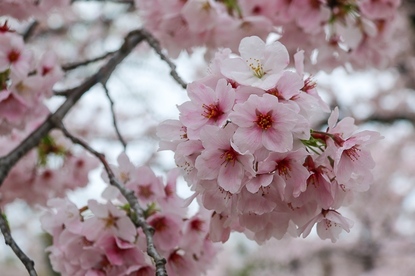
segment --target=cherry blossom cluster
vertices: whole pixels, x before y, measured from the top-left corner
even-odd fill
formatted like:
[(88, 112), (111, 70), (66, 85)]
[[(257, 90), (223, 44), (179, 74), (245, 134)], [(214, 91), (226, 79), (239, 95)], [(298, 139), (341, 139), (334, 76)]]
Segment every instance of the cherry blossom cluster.
[(63, 73), (57, 62), (56, 57), (52, 52), (44, 53), (39, 60), (35, 59), (33, 54), (28, 48), (23, 40), (22, 36), (13, 31), (8, 25), (7, 21), (0, 26), (0, 135), (9, 134), (13, 128), (24, 129), (27, 122), (36, 119), (45, 118), (49, 112), (46, 106), (44, 105), (43, 100), (52, 96), (52, 88), (55, 83), (63, 77)]
[(339, 213), (338, 208), (347, 203), (354, 193), (367, 190), (372, 181), (371, 169), (375, 166), (367, 146), (380, 139), (378, 132), (368, 131), (358, 132), (352, 118), (345, 118), (338, 123), (338, 108), (333, 111), (328, 121), (327, 131), (312, 130), (311, 122), (314, 117), (330, 110), (318, 95), (315, 82), (303, 72), (303, 51), (294, 55), (295, 68), (287, 68), (289, 57), (287, 49), (278, 41), (268, 45), (257, 36), (242, 39), (239, 48), (240, 56), (233, 56), (228, 48), (217, 53), (210, 66), (211, 73), (206, 77), (188, 85), (187, 90), (190, 100), (178, 106), (180, 113), (179, 120), (169, 120), (162, 123), (158, 129), (158, 134), (161, 139), (160, 150), (174, 150), (176, 163), (185, 173), (185, 178), (205, 208), (213, 211), (210, 236), (215, 241), (226, 241), (232, 230), (244, 232), (251, 238), (261, 243), (273, 237), (281, 238), (286, 234), (307, 236), (316, 223), (319, 236), (323, 239), (336, 240), (342, 229), (348, 232), (353, 223)]
[[(126, 200), (121, 196), (116, 188), (109, 186), (103, 193), (104, 203), (94, 200), (89, 200), (86, 207), (79, 208), (67, 199), (52, 199), (47, 203), (51, 209), (41, 218), (42, 227), (53, 236), (53, 245), (48, 248), (53, 269), (63, 275), (155, 275), (155, 268), (146, 252), (147, 245), (145, 236), (141, 228), (137, 229), (130, 218), (134, 216)], [(128, 189), (133, 191), (144, 211), (145, 219), (155, 230), (153, 238), (156, 249), (167, 261), (166, 268), (168, 275), (176, 276), (187, 275), (199, 275), (209, 268), (219, 248), (209, 240), (208, 236), (211, 211), (201, 210), (189, 217), (182, 198), (178, 197), (176, 193), (176, 179), (178, 175), (178, 170), (174, 170), (168, 174), (166, 186), (161, 178), (156, 176), (149, 167), (137, 167), (132, 164), (126, 154), (122, 153), (118, 158), (118, 166), (111, 166), (116, 176)], [(103, 175), (104, 180), (108, 181), (108, 177)]]
[(331, 70), (348, 62), (357, 68), (363, 68), (369, 65), (378, 67), (383, 66), (393, 58), (399, 48), (392, 38), (397, 28), (395, 20), (400, 0), (359, 0), (336, 1), (318, 0), (296, 0), (292, 1), (278, 0), (222, 0), (218, 1), (210, 0), (190, 0), (186, 1), (176, 0), (160, 1), (136, 0), (136, 5), (141, 13), (145, 26), (157, 37), (172, 56), (177, 56), (183, 48), (190, 52), (192, 47), (203, 45), (211, 49), (226, 47), (235, 51), (240, 40), (245, 36), (256, 35), (264, 39), (271, 33), (277, 33), (290, 52), (294, 54), (299, 44), (303, 46), (307, 59), (313, 60), (313, 64), (324, 70)]
[(2, 0), (0, 3), (0, 16), (10, 16), (19, 20), (25, 20), (33, 18), (42, 18), (46, 16), (53, 10), (57, 8), (61, 8), (69, 6), (71, 0), (21, 0)]
[[(27, 154), (14, 166), (3, 183), (0, 192), (0, 207), (17, 199), (23, 200), (28, 204), (32, 206), (39, 204), (44, 206), (50, 198), (64, 196), (68, 190), (74, 190), (80, 187), (85, 187), (89, 182), (88, 176), (89, 172), (98, 166), (97, 160), (83, 151), (77, 151), (69, 141), (63, 138), (60, 132), (53, 131), (48, 136), (44, 137), (38, 147)], [(27, 136), (31, 128), (24, 132), (13, 131), (10, 135), (0, 137), (0, 155), (4, 156)]]

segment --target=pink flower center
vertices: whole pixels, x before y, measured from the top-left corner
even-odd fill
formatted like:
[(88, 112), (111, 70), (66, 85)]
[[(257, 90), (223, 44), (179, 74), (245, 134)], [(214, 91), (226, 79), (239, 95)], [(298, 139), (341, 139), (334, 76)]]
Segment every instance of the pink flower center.
[(314, 80), (310, 77), (309, 77), (304, 81), (304, 85), (301, 89), (301, 91), (308, 93), (310, 90), (314, 89), (317, 85), (317, 83), (313, 81)]
[(246, 61), (248, 65), (252, 71), (255, 77), (256, 77), (260, 79), (267, 73), (264, 72), (263, 65), (262, 65), (260, 60), (255, 58), (250, 58), (247, 60)]
[(290, 166), (290, 162), (287, 160), (285, 159), (279, 162), (278, 163), (276, 169), (278, 172), (278, 174), (286, 179), (288, 179), (290, 176), (291, 169)]
[(160, 217), (158, 218), (157, 218), (153, 221), (152, 221), (151, 225), (155, 230), (157, 232), (161, 232), (168, 229), (168, 226), (164, 217)]
[(202, 226), (203, 228), (204, 221), (203, 221), (199, 219), (196, 219), (192, 221), (190, 225), (191, 229), (195, 231), (200, 232), (202, 231)]
[(105, 220), (106, 224), (105, 227), (108, 228), (109, 228), (115, 225), (117, 220), (118, 220), (118, 218), (113, 216), (114, 215), (110, 214), (109, 215)]
[(345, 154), (353, 161), (355, 161), (359, 159), (360, 155), (359, 151), (360, 152), (361, 151), (356, 145), (347, 150), (345, 150)]
[(13, 32), (8, 25), (8, 24), (7, 20), (6, 20), (3, 25), (0, 26), (0, 33)]
[(237, 159), (238, 154), (232, 147), (228, 150), (224, 151), (224, 152), (221, 156), (222, 159), (224, 159), (224, 162), (228, 163), (230, 162), (235, 163), (235, 162)]
[(267, 112), (269, 113), (263, 114), (261, 113), (257, 110), (256, 109), (257, 120), (255, 121), (259, 127), (263, 129), (263, 130), (267, 130), (271, 127), (272, 127), (273, 120), (272, 119), (272, 111)]
[(282, 95), (278, 89), (279, 88), (274, 87), (276, 88), (272, 88), (266, 91), (269, 94), (276, 96), (278, 99), (285, 100), (285, 99)]
[(211, 8), (211, 6), (209, 2), (207, 1), (203, 3), (201, 9), (202, 7), (202, 10), (209, 12)]
[(42, 66), (42, 76), (44, 76), (49, 73), (52, 69), (53, 68), (49, 67), (44, 66), (43, 68)]
[(252, 13), (256, 15), (260, 14), (262, 12), (262, 8), (259, 6), (254, 6), (252, 10)]
[(17, 60), (18, 62), (18, 60), (20, 56), (20, 52), (16, 51), (17, 50), (12, 50), (8, 55), (8, 59), (10, 63), (15, 63)]
[(321, 4), (320, 0), (310, 0), (309, 2), (311, 7), (314, 9), (319, 9)]
[(52, 178), (53, 174), (50, 170), (45, 170), (42, 175), (42, 178), (45, 180), (50, 180)]
[(202, 115), (207, 118), (209, 119), (213, 119), (215, 121), (222, 115), (224, 114), (220, 109), (218, 105), (219, 104), (211, 104), (209, 105), (203, 104), (204, 112)]
[(239, 84), (235, 81), (231, 79), (227, 79), (228, 85), (229, 83), (232, 87), (233, 88), (235, 89), (239, 87)]
[(149, 198), (154, 194), (150, 186), (150, 184), (148, 185), (139, 186), (139, 195), (144, 198)]

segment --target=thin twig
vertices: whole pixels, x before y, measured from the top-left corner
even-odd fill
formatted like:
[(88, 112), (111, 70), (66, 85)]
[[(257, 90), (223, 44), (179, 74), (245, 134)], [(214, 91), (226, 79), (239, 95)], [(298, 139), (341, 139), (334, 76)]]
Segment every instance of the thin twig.
[(185, 90), (187, 86), (187, 85), (181, 78), (177, 72), (176, 69), (176, 65), (162, 52), (162, 48), (160, 47), (160, 43), (148, 32), (144, 30), (143, 29), (143, 33), (145, 34), (145, 39), (152, 48), (153, 48), (163, 61), (165, 61), (171, 69), (170, 74), (176, 81), (179, 85), (181, 85)]
[(108, 52), (102, 55), (95, 58), (86, 60), (84, 61), (76, 62), (61, 66), (62, 70), (67, 71), (75, 69), (81, 66), (85, 66), (91, 63), (99, 61), (104, 59), (116, 53), (116, 51), (111, 51), (113, 52)]
[(96, 151), (83, 141), (72, 135), (67, 130), (62, 123), (57, 126), (61, 129), (65, 136), (69, 138), (73, 143), (81, 145), (84, 148), (99, 159), (103, 165), (106, 172), (107, 172), (109, 180), (111, 185), (116, 187), (126, 199), (130, 205), (136, 216), (131, 218), (136, 227), (141, 227), (146, 237), (147, 245), (147, 254), (152, 257), (155, 263), (156, 267), (156, 276), (163, 276), (167, 274), (165, 267), (166, 261), (157, 251), (154, 245), (153, 237), (154, 233), (154, 229), (147, 223), (144, 217), (144, 212), (139, 204), (134, 192), (124, 187), (116, 178), (113, 172), (104, 155)]
[(116, 132), (119, 140), (123, 146), (125, 152), (127, 145), (120, 132), (115, 114), (114, 106), (114, 102), (111, 97), (109, 93), (109, 91), (106, 85), (106, 84), (103, 83), (103, 87), (105, 91), (107, 97), (110, 103), (111, 113), (112, 113), (113, 125)]
[(4, 214), (0, 208), (0, 227), (2, 234), (3, 234), (6, 245), (10, 246), (10, 248), (14, 251), (15, 255), (19, 258), (28, 271), (30, 276), (37, 276), (37, 273), (34, 267), (34, 263), (20, 248), (14, 240), (11, 234), (9, 226)]

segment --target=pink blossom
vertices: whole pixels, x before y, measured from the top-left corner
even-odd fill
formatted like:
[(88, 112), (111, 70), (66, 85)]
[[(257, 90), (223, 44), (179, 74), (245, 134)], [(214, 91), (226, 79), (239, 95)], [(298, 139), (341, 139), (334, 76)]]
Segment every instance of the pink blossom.
[(124, 211), (119, 209), (111, 203), (109, 202), (106, 204), (100, 204), (94, 200), (88, 200), (88, 207), (95, 216), (86, 220), (84, 223), (83, 232), (86, 238), (92, 241), (96, 241), (108, 234), (116, 236), (126, 241), (130, 242), (134, 241), (137, 234), (136, 228)]
[(205, 208), (209, 210), (214, 210), (218, 212), (222, 212), (226, 211), (232, 214), (236, 213), (236, 205), (239, 199), (239, 194), (233, 194), (229, 192), (218, 186), (217, 181), (215, 180), (200, 180), (198, 183), (197, 189), (196, 191), (201, 193), (201, 197), (202, 203)]
[(281, 202), (281, 198), (279, 188), (275, 185), (270, 185), (261, 187), (254, 193), (245, 189), (240, 192), (237, 204), (238, 211), (242, 214), (255, 214), (260, 215), (272, 212), (277, 206), (277, 203)]
[(20, 96), (15, 94), (8, 90), (0, 90), (0, 121), (5, 119), (10, 122), (14, 122), (22, 120), (26, 113), (28, 109), (26, 102)]
[(216, 212), (213, 212), (212, 217), (210, 223), (210, 228), (209, 233), (210, 239), (214, 242), (220, 242), (224, 243), (225, 242), (229, 239), (231, 231), (230, 223), (230, 219), (228, 217)]
[(143, 167), (136, 168), (132, 173), (130, 181), (126, 185), (127, 188), (133, 191), (142, 204), (148, 204), (152, 202), (156, 202), (160, 198), (165, 196), (164, 188), (162, 182), (160, 178), (156, 176), (152, 170), (146, 166), (141, 166)]
[[(306, 181), (307, 185), (307, 190), (300, 195), (299, 199), (302, 205), (305, 202), (316, 201), (323, 209), (327, 209), (333, 206), (334, 202), (335, 192), (334, 185), (338, 185), (337, 182), (332, 184), (333, 181), (330, 176), (334, 176), (334, 174), (330, 168), (331, 168), (330, 164), (322, 165), (324, 164), (316, 164), (311, 155), (305, 159), (304, 165), (308, 170), (310, 174)], [(326, 158), (323, 159), (327, 160)]]
[(218, 13), (225, 12), (224, 10), (220, 10), (221, 6), (220, 6), (215, 2), (211, 0), (188, 0), (181, 10), (182, 15), (189, 25), (189, 29), (194, 32), (201, 32), (207, 30), (209, 30), (213, 28), (217, 22)]
[(225, 129), (220, 129), (212, 126), (207, 126), (203, 128), (200, 134), (203, 145), (205, 149), (202, 153), (196, 160), (195, 166), (198, 171), (198, 177), (201, 179), (210, 180), (217, 179), (218, 185), (228, 192), (235, 193), (239, 191), (242, 185), (242, 181), (245, 174), (254, 175), (253, 164), (254, 158), (252, 154), (240, 152), (236, 146), (232, 144), (231, 139), (235, 131), (236, 127), (232, 125), (228, 125)]
[(159, 124), (157, 128), (157, 135), (161, 140), (159, 147), (159, 150), (176, 150), (177, 147), (181, 142), (188, 141), (187, 132), (187, 127), (184, 126), (181, 121), (177, 120), (166, 120)]
[(63, 71), (59, 65), (58, 60), (56, 54), (50, 51), (43, 54), (37, 68), (38, 72), (42, 79), (42, 92), (45, 97), (51, 97), (53, 93), (52, 92), (52, 88), (56, 82), (60, 80), (64, 75)]
[(264, 147), (269, 150), (277, 152), (286, 152), (292, 149), (293, 145), (293, 135), (292, 131), (298, 119), (298, 115), (293, 110), (278, 102), (277, 98), (266, 93), (262, 98), (255, 95), (250, 96), (248, 100), (244, 103), (235, 105), (233, 113), (229, 116), (233, 123), (239, 126), (234, 135), (234, 141), (241, 151), (248, 151), (253, 152), (259, 148)]
[(30, 51), (26, 49), (23, 41), (22, 37), (17, 35), (13, 33), (7, 33), (0, 36), (0, 73), (10, 68), (12, 74), (17, 76), (21, 78), (26, 77), (29, 72), (31, 63), (32, 55)]
[(329, 8), (326, 3), (322, 1), (298, 0), (294, 0), (292, 6), (292, 10), (296, 15), (296, 22), (304, 31), (304, 32), (313, 34), (318, 33), (324, 31), (323, 26), (330, 20), (331, 12)]
[(269, 89), (274, 86), (280, 77), (282, 70), (289, 64), (289, 57), (286, 48), (278, 41), (266, 46), (265, 42), (256, 36), (253, 36), (242, 39), (239, 48), (239, 50), (241, 57), (225, 59), (221, 69), (223, 75), (243, 85), (250, 85), (264, 89)]
[(116, 272), (120, 273), (120, 269), (124, 270), (124, 275), (135, 271), (142, 266), (147, 265), (142, 251), (135, 244), (124, 241), (116, 237), (112, 236), (106, 236), (93, 245), (103, 250), (108, 261), (108, 263), (105, 268), (106, 275), (116, 275), (115, 271)]
[[(287, 232), (288, 227), (290, 218), (288, 213), (275, 210), (274, 211), (260, 215), (248, 213), (241, 216), (240, 220), (240, 224), (248, 229), (248, 236), (252, 239), (261, 244), (273, 237), (277, 239), (282, 239)], [(249, 235), (249, 231), (253, 233)]]
[[(348, 117), (335, 124), (338, 116), (338, 109), (336, 108), (329, 119), (329, 124), (328, 133), (333, 134), (333, 139), (328, 140), (328, 145), (334, 152), (334, 172), (336, 176), (336, 180), (341, 184), (345, 184), (349, 181), (353, 174), (363, 175), (370, 174), (370, 170), (372, 170), (375, 164), (371, 155), (367, 147), (374, 142), (378, 141), (382, 138), (378, 132), (372, 131), (364, 131), (354, 134), (356, 127), (352, 118)], [(363, 183), (365, 187), (369, 187), (370, 183)], [(361, 189), (366, 191), (366, 188)]]
[(316, 216), (303, 226), (298, 229), (298, 233), (303, 235), (304, 238), (308, 236), (314, 224), (317, 224), (317, 233), (321, 239), (330, 239), (334, 243), (338, 239), (340, 234), (343, 230), (349, 232), (351, 227), (353, 226), (353, 222), (350, 220), (342, 216), (341, 214), (334, 210), (322, 210), (321, 213)]
[(230, 111), (231, 111), (234, 104), (235, 96), (234, 89), (229, 85), (225, 79), (220, 79), (217, 83), (216, 88), (213, 89), (199, 82), (195, 82), (188, 85), (188, 93), (191, 101), (186, 102), (178, 107), (180, 111), (180, 120), (187, 128), (188, 138), (198, 138), (198, 133), (203, 126), (207, 124), (221, 126), (226, 120)]
[(297, 197), (306, 190), (307, 186), (306, 181), (309, 176), (309, 172), (307, 170), (303, 165), (307, 152), (301, 149), (287, 153), (271, 153), (267, 159), (260, 164), (261, 170), (272, 172), (274, 177), (273, 180), (273, 184), (284, 188), (285, 192), (285, 196), (288, 201), (292, 196)]
[(181, 229), (181, 218), (175, 214), (169, 213), (165, 213), (163, 214), (156, 214), (147, 219), (148, 224), (152, 226), (155, 230), (154, 239), (155, 246), (161, 250), (165, 251), (165, 252), (173, 250), (174, 248), (179, 242), (182, 236)]
[(59, 234), (65, 229), (74, 233), (79, 233), (81, 229), (80, 214), (78, 209), (76, 205), (71, 202), (68, 199), (55, 198), (48, 200), (48, 207), (55, 209), (44, 214), (40, 219), (43, 229), (49, 233), (54, 236)]

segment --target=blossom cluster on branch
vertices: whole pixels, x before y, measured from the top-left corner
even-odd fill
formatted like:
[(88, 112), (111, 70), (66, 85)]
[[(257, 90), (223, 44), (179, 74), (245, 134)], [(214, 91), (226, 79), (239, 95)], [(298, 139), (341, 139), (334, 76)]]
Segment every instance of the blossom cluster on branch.
[(213, 50), (219, 47), (226, 47), (236, 51), (240, 40), (244, 37), (254, 35), (264, 39), (271, 33), (277, 33), (292, 55), (300, 44), (306, 55), (308, 69), (330, 71), (335, 68), (349, 63), (356, 68), (366, 68), (370, 66), (383, 67), (390, 63), (402, 47), (393, 38), (400, 23), (396, 21), (400, 0), (350, 0), (342, 1), (320, 0), (297, 0), (291, 1), (279, 0), (273, 1), (251, 0), (191, 0), (185, 1), (177, 0), (159, 1), (136, 0), (136, 5), (141, 13), (145, 25), (161, 42), (162, 46), (166, 48), (172, 56), (177, 56), (183, 48), (190, 52), (194, 46), (200, 46), (204, 45)]
[[(41, 219), (43, 228), (53, 237), (53, 245), (48, 248), (53, 269), (63, 275), (73, 276), (78, 275), (155, 275), (155, 267), (146, 252), (147, 245), (145, 236), (141, 228), (137, 229), (132, 221), (135, 215), (127, 201), (120, 194), (116, 188), (109, 186), (103, 193), (104, 203), (89, 199), (87, 206), (79, 208), (67, 199), (59, 198), (51, 199), (48, 203), (50, 210)], [(129, 160), (126, 154), (122, 153), (118, 158), (118, 166), (112, 166), (115, 176), (128, 188), (133, 191), (140, 204), (145, 206), (144, 214), (146, 221), (155, 229), (154, 244), (159, 251), (167, 260), (166, 268), (168, 275), (199, 275), (210, 267), (218, 251), (219, 247), (211, 242), (208, 236), (211, 212), (203, 209), (191, 216), (187, 215), (187, 209), (183, 208), (185, 201), (176, 195), (176, 186), (177, 170), (172, 171), (168, 174), (166, 184), (147, 167), (136, 167)], [(108, 177), (103, 173), (104, 180), (108, 181)]]
[[(89, 182), (88, 176), (91, 170), (95, 169), (98, 165), (98, 161), (94, 158), (86, 154), (85, 151), (78, 151), (74, 149), (72, 144), (59, 133), (55, 131), (44, 137), (38, 146), (22, 158), (11, 170), (8, 176), (2, 184), (0, 192), (0, 206), (4, 207), (7, 204), (19, 199), (23, 200), (29, 205), (34, 206), (39, 204), (44, 206), (50, 198), (61, 197), (65, 195), (67, 191), (87, 186)], [(24, 132), (13, 131), (10, 135), (0, 137), (0, 154), (5, 155), (9, 152), (11, 147), (18, 146), (21, 141), (26, 137), (35, 126), (32, 126)]]
[(17, 1), (13, 0), (5, 0), (0, 3), (0, 16), (10, 16), (19, 20), (26, 20), (30, 18), (44, 18), (52, 11), (57, 9), (68, 8), (71, 0), (43, 0), (39, 1), (35, 0), (21, 0)]
[(0, 135), (8, 134), (15, 128), (24, 129), (29, 121), (39, 121), (45, 118), (49, 113), (48, 108), (44, 105), (44, 100), (52, 96), (52, 86), (63, 77), (63, 72), (57, 61), (55, 54), (51, 51), (44, 53), (40, 59), (36, 58), (23, 40), (22, 36), (11, 29), (6, 20), (0, 28)]
[(180, 120), (168, 120), (160, 125), (158, 133), (162, 140), (161, 149), (174, 151), (176, 164), (185, 171), (187, 180), (206, 209), (214, 210), (210, 235), (213, 240), (225, 242), (232, 230), (244, 232), (251, 238), (261, 243), (273, 237), (281, 239), (287, 232), (295, 236), (300, 235), (307, 236), (315, 223), (320, 238), (335, 241), (343, 228), (347, 233), (353, 224), (336, 210), (347, 202), (353, 193), (367, 190), (373, 179), (370, 170), (375, 166), (367, 146), (380, 139), (379, 133), (372, 131), (358, 132), (353, 119), (349, 117), (338, 122), (338, 108), (333, 111), (328, 121), (327, 131), (312, 130), (311, 119), (317, 114), (329, 109), (316, 92), (316, 84), (303, 73), (303, 51), (298, 52), (295, 56), (295, 70), (286, 69), (290, 59), (286, 49), (279, 41), (268, 45), (258, 37), (254, 36), (242, 39), (239, 48), (240, 56), (232, 56), (229, 48), (217, 53), (211, 65), (211, 75), (189, 84), (187, 90), (190, 100), (179, 106)]

